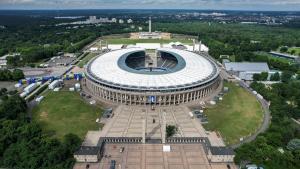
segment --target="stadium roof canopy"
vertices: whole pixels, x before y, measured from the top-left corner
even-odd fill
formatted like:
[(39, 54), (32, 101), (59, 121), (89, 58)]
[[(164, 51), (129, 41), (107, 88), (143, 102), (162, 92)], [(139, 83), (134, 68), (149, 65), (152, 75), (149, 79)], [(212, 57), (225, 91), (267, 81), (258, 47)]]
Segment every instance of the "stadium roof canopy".
[(96, 81), (107, 84), (112, 85), (123, 88), (136, 89), (151, 89), (164, 88), (168, 89), (173, 88), (184, 88), (188, 86), (195, 86), (200, 84), (204, 84), (214, 79), (219, 75), (219, 71), (215, 63), (205, 57), (195, 53), (183, 50), (168, 48), (157, 48), (158, 51), (170, 53), (179, 56), (184, 60), (185, 64), (180, 69), (166, 73), (152, 73), (136, 73), (133, 71), (128, 71), (120, 66), (118, 63), (120, 59), (129, 53), (144, 51), (144, 48), (128, 48), (126, 49), (116, 50), (104, 54), (100, 56), (89, 62), (87, 69), (88, 74), (87, 75)]

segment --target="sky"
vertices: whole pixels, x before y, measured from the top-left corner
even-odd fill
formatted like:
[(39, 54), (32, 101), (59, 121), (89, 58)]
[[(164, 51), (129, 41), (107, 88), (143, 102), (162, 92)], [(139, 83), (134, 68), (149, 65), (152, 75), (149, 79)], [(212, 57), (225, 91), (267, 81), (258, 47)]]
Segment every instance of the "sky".
[(0, 9), (201, 9), (224, 10), (256, 10), (281, 11), (300, 11), (300, 0), (0, 0)]

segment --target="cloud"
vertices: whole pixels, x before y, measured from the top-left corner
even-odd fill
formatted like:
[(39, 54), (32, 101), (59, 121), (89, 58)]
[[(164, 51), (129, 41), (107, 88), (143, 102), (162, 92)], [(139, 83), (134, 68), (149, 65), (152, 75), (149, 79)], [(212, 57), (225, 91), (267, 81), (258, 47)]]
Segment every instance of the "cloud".
[(195, 9), (240, 9), (263, 10), (261, 9), (270, 10), (300, 10), (300, 0), (181, 0), (183, 1), (177, 0), (0, 0), (0, 9), (54, 9), (58, 8), (67, 9), (105, 9), (110, 8), (121, 9), (136, 8), (134, 9), (158, 8)]

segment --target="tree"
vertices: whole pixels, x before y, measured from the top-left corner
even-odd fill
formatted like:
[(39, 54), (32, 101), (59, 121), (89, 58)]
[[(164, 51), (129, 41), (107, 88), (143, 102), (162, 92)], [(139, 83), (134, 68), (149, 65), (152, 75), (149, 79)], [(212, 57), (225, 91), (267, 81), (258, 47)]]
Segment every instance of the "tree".
[(283, 71), (281, 77), (282, 82), (288, 82), (291, 78), (293, 76), (293, 72), (289, 71)]
[(17, 81), (18, 80), (23, 79), (24, 78), (24, 74), (22, 70), (18, 69), (14, 69), (12, 73), (12, 79)]
[(8, 99), (3, 101), (1, 105), (0, 106), (0, 118), (8, 119), (12, 119), (13, 120), (17, 118), (20, 113), (25, 113), (27, 108), (26, 102), (21, 98), (19, 96), (15, 95), (15, 96), (8, 97)]
[(275, 74), (271, 75), (270, 80), (273, 81), (280, 81), (280, 75), (277, 71)]
[(9, 56), (5, 59), (7, 59), (7, 64), (11, 66), (17, 66), (20, 60), (20, 57), (18, 56)]
[(253, 76), (253, 80), (256, 81), (260, 81), (260, 74), (254, 74)]
[(268, 72), (262, 72), (260, 75), (260, 81), (266, 81), (268, 78)]
[(284, 46), (280, 48), (280, 52), (286, 53), (288, 51), (288, 47)]
[(70, 134), (65, 135), (64, 138), (63, 142), (66, 147), (70, 150), (70, 153), (73, 153), (80, 145), (82, 141), (81, 140), (78, 136), (70, 133)]
[(167, 137), (170, 137), (174, 135), (177, 131), (177, 127), (173, 125), (167, 125), (166, 129)]

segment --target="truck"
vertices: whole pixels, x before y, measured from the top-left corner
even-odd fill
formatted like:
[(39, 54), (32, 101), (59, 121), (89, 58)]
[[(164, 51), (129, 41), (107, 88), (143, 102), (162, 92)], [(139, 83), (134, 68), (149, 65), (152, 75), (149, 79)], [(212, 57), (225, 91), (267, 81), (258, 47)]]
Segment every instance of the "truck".
[(29, 85), (25, 88), (24, 87), (24, 92), (26, 92), (28, 94), (35, 90), (38, 86), (38, 84), (37, 83), (33, 83)]
[(259, 94), (257, 94), (257, 97), (262, 100), (263, 98), (263, 96)]
[(58, 86), (60, 85), (60, 81), (58, 80), (54, 80), (54, 81), (50, 83), (48, 87), (50, 89), (48, 90), (53, 90), (54, 89)]
[(44, 98), (44, 96), (40, 96), (34, 100), (37, 102), (40, 103)]
[(26, 92), (22, 92), (20, 95), (20, 97), (24, 98), (28, 95), (27, 94)]

